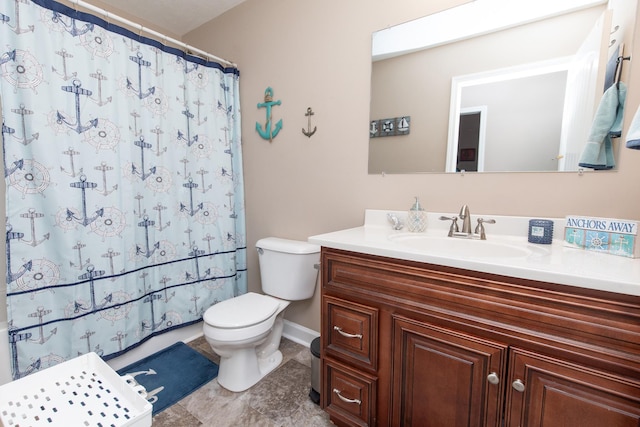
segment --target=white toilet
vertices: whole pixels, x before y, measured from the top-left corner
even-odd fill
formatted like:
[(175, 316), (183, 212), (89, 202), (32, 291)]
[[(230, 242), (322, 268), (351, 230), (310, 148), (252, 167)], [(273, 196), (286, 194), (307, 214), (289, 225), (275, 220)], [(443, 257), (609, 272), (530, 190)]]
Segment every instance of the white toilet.
[(285, 309), (291, 301), (308, 299), (313, 296), (317, 279), (320, 256), (320, 247), (306, 242), (270, 237), (259, 240), (256, 244), (258, 252), (262, 289), (265, 295), (250, 292), (218, 303), (206, 310), (203, 317), (205, 338), (212, 348), (221, 358), (217, 380), (222, 387), (234, 392), (243, 391), (251, 387), (280, 364), (283, 356), (278, 348), (282, 334)]

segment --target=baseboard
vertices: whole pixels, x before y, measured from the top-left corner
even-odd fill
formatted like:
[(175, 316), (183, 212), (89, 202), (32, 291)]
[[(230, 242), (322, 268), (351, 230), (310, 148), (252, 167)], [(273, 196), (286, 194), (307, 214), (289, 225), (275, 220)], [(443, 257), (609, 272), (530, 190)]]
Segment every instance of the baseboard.
[(185, 343), (188, 343), (203, 336), (203, 323), (202, 321), (196, 324), (197, 328), (192, 329), (188, 332), (191, 332), (180, 340)]
[(285, 319), (284, 321), (283, 336), (288, 339), (304, 346), (309, 347), (312, 341), (321, 335), (318, 332), (293, 322), (289, 321)]
[(179, 341), (187, 342), (202, 335), (202, 322), (194, 324), (173, 330), (160, 335), (155, 336), (138, 347), (130, 350), (124, 354), (110, 360), (106, 362), (112, 369), (117, 370), (171, 345)]
[[(317, 332), (298, 324), (284, 319), (283, 336), (288, 339), (304, 346), (309, 347), (313, 339), (321, 335)], [(183, 338), (182, 340), (187, 343), (204, 335), (200, 329), (197, 333), (187, 338)]]

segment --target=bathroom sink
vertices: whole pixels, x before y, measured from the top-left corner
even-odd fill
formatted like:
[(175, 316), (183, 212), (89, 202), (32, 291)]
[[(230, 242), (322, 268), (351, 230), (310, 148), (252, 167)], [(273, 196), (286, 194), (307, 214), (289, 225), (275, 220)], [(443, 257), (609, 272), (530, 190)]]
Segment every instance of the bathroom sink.
[(549, 253), (548, 249), (528, 244), (527, 242), (507, 237), (495, 237), (490, 240), (468, 239), (410, 233), (400, 233), (389, 236), (390, 240), (404, 247), (439, 256), (470, 258), (521, 258), (533, 255), (544, 255)]

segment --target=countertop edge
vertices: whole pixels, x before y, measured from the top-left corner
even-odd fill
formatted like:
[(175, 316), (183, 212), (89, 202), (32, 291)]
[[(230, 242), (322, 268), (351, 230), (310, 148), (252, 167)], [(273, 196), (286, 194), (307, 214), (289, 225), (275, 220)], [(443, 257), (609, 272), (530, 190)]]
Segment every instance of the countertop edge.
[[(366, 239), (366, 226), (353, 228), (309, 237), (308, 242), (331, 248), (380, 256), (432, 264), (525, 279), (630, 295), (640, 296), (640, 259), (634, 259), (564, 247), (561, 241), (554, 241), (552, 245), (552, 255), (532, 261), (501, 261), (482, 259), (468, 259), (443, 256), (402, 248), (389, 242), (384, 235), (376, 239)], [(597, 264), (600, 269), (594, 269)]]

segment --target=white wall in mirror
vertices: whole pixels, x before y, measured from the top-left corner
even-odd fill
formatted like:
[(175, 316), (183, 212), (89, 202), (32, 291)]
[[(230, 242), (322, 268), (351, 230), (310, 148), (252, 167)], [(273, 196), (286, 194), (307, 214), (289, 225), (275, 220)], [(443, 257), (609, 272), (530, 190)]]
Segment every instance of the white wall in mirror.
[[(558, 167), (558, 143), (561, 132), (569, 60), (546, 61), (535, 66), (518, 67), (453, 78), (449, 134), (447, 149), (447, 172), (472, 171), (484, 172), (507, 171), (556, 171)], [(485, 123), (472, 138), (467, 138), (465, 144), (459, 144), (459, 137), (466, 135), (463, 117), (470, 112), (481, 111), (480, 120)], [(460, 158), (460, 149), (469, 154)], [(480, 139), (487, 142), (479, 145)]]

